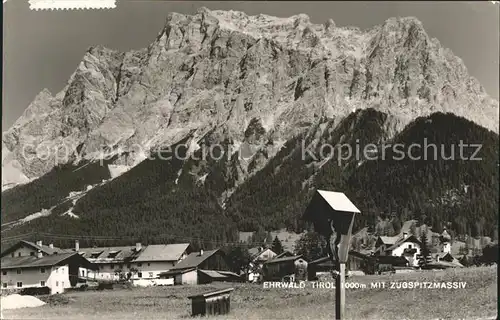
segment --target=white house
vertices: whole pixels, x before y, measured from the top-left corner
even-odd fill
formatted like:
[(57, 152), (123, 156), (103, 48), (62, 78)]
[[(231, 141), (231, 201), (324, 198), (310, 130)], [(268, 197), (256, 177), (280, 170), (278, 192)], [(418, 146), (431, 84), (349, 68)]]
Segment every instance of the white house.
[(262, 273), (262, 269), (263, 263), (276, 257), (278, 255), (270, 249), (267, 249), (260, 247), (249, 248), (248, 252), (250, 256), (250, 262), (248, 268), (248, 282), (254, 282), (258, 280)]
[(99, 269), (96, 273), (89, 270), (80, 270), (82, 277), (86, 273), (87, 278), (99, 280), (108, 280), (113, 281), (121, 279), (129, 279), (141, 285), (155, 284), (158, 282), (151, 280), (159, 278), (159, 274), (167, 271), (174, 267), (177, 263), (185, 258), (191, 251), (191, 247), (189, 243), (179, 244), (167, 244), (142, 246), (139, 242), (134, 246), (107, 247), (79, 248), (78, 242), (75, 242), (75, 248), (81, 255), (97, 265)]
[(405, 257), (408, 261), (410, 266), (418, 266), (418, 260), (417, 256), (420, 254), (421, 246), (421, 242), (415, 236), (404, 233), (401, 237), (397, 236), (393, 237), (386, 237), (382, 236), (377, 239), (376, 244), (377, 249), (375, 253), (384, 256), (392, 256)]
[(101, 247), (85, 248), (80, 248), (77, 240), (74, 251), (75, 251), (98, 267), (96, 271), (84, 269), (80, 269), (80, 276), (89, 279), (115, 281), (121, 278), (127, 278), (127, 273), (130, 277), (138, 275), (138, 271), (142, 264), (134, 264), (133, 261), (140, 253), (143, 248), (139, 242), (134, 246)]
[[(160, 283), (155, 279), (159, 279), (159, 274), (166, 272), (175, 266), (179, 262), (185, 259), (192, 250), (189, 243), (185, 243), (181, 244), (171, 244), (149, 245), (140, 253), (138, 257), (133, 260), (133, 264), (137, 265), (138, 272), (132, 276), (132, 280), (148, 280), (152, 284), (156, 284)], [(140, 281), (139, 283), (146, 285), (146, 281)], [(173, 285), (173, 280), (171, 284)]]
[(412, 235), (408, 235), (404, 234), (403, 237), (394, 244), (386, 249), (386, 254), (394, 256), (401, 256), (405, 257), (408, 261), (410, 266), (414, 266), (414, 267), (418, 266), (418, 260), (417, 256), (420, 255), (421, 247), (421, 242), (416, 237)]
[(28, 253), (28, 255), (14, 256), (7, 254), (1, 257), (1, 269), (2, 275), (1, 279), (2, 285), (2, 290), (9, 289), (43, 288), (48, 287), (50, 294), (61, 293), (66, 289), (76, 285), (78, 281), (78, 270), (82, 267), (89, 269), (94, 269), (91, 263), (76, 253), (61, 253), (46, 255), (40, 250), (34, 255), (31, 255), (31, 251), (24, 250), (29, 248), (24, 247), (13, 251), (16, 253), (21, 252)]

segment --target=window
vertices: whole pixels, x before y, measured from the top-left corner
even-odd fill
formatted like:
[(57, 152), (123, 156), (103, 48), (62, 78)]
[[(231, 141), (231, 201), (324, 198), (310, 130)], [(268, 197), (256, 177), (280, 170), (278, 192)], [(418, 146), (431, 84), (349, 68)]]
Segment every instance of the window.
[(408, 246), (409, 249), (412, 249), (412, 245), (410, 243)]
[(2, 284), (3, 288), (7, 288), (7, 283), (4, 283)]
[(149, 277), (151, 278), (155, 277), (154, 276), (153, 272), (149, 272)]
[(142, 278), (142, 272), (138, 272), (138, 277), (141, 278)]
[(137, 265), (138, 267), (142, 267), (142, 263), (138, 263)]
[(108, 254), (108, 258), (115, 258), (120, 251), (110, 251)]
[(45, 281), (41, 281), (40, 284), (43, 288), (45, 285)]
[(17, 269), (17, 274), (22, 274), (22, 270), (21, 269)]
[(110, 267), (112, 269), (114, 269), (114, 264), (111, 264)]
[(22, 282), (17, 282), (17, 287), (20, 288), (22, 287)]
[(7, 275), (7, 271), (2, 271), (2, 275)]
[(100, 252), (95, 251), (97, 252), (93, 252), (92, 251), (91, 256), (90, 258), (94, 258), (93, 259), (100, 257), (98, 256), (104, 251), (98, 251)]
[(15, 253), (13, 253), (12, 252), (11, 257), (15, 257)]
[(35, 252), (30, 252), (30, 256), (35, 256)]
[(58, 280), (57, 282), (56, 280), (56, 286), (60, 285), (59, 284)]
[(146, 265), (150, 266), (150, 263), (149, 263)]
[(45, 273), (45, 268), (42, 268), (40, 269), (41, 273)]
[(22, 256), (21, 252), (18, 252), (18, 257), (21, 257)]

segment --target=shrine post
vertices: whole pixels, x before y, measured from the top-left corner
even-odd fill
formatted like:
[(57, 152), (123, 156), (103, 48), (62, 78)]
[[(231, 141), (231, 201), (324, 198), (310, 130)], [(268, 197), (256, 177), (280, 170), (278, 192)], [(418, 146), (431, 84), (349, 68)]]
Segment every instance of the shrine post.
[(344, 193), (320, 190), (317, 190), (305, 211), (302, 218), (305, 220), (313, 223), (315, 231), (323, 235), (327, 239), (330, 251), (330, 257), (334, 263), (335, 269), (339, 272), (336, 278), (335, 311), (335, 319), (339, 320), (344, 318), (345, 302), (345, 265), (347, 261), (355, 214), (360, 212), (348, 198)]

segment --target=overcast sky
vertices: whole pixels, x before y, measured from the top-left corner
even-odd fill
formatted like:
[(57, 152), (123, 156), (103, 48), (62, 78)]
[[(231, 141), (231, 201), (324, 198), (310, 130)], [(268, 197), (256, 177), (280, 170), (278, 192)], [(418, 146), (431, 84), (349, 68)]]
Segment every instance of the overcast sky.
[(403, 16), (414, 16), (421, 20), (428, 34), (439, 39), (442, 45), (449, 48), (464, 61), (471, 75), (477, 77), (489, 94), (497, 99), (499, 94), (499, 6), (488, 2), (344, 2), (233, 2), (209, 2), (117, 1), (117, 8), (108, 10), (64, 11), (31, 11), (27, 0), (10, 0), (4, 5), (3, 58), (3, 83), (2, 124), (4, 132), (19, 117), (28, 105), (43, 88), (47, 88), (54, 94), (61, 90), (77, 66), (88, 47), (98, 44), (123, 51), (145, 47), (153, 41), (163, 26), (168, 12), (193, 13), (202, 6), (212, 9), (230, 9), (243, 11), (252, 15), (261, 13), (284, 17), (306, 12), (313, 23), (322, 23), (332, 18), (338, 26), (355, 26), (365, 29), (381, 23), (390, 17)]

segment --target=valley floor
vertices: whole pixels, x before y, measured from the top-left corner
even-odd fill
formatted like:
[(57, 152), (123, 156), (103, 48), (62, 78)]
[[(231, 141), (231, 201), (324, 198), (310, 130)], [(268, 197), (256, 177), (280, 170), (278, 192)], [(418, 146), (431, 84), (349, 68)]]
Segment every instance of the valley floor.
[[(217, 283), (208, 285), (120, 289), (104, 291), (68, 292), (42, 307), (13, 310), (3, 310), (4, 319), (141, 319), (190, 319), (191, 304), (187, 296), (221, 288), (234, 287), (235, 291), (231, 295), (231, 314), (209, 318), (213, 319), (334, 319), (334, 289), (315, 289), (310, 282), (304, 289), (291, 289), (263, 288), (263, 285), (245, 284)], [(361, 287), (365, 284), (367, 288), (346, 289), (346, 319), (497, 319), (497, 271), (496, 267), (479, 267), (439, 271), (425, 271), (403, 274), (353, 277), (347, 280)], [(465, 288), (449, 289), (389, 289), (390, 281), (402, 282), (443, 282), (454, 281), (467, 283)], [(371, 283), (386, 281), (386, 288), (371, 289)]]

